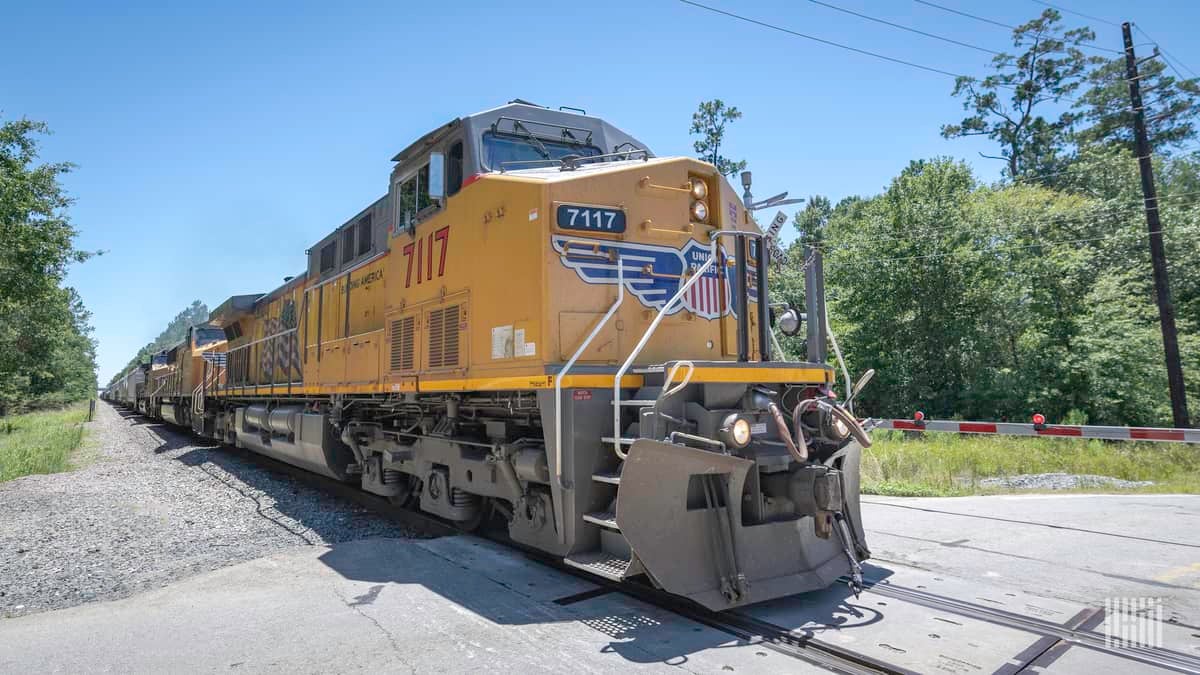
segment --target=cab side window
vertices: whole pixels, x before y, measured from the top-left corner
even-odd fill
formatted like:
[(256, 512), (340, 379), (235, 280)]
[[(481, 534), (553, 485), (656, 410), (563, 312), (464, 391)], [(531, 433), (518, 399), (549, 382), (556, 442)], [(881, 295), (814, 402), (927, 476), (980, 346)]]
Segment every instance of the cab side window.
[(427, 208), (433, 204), (429, 194), (429, 164), (424, 164), (411, 176), (400, 182), (397, 192), (396, 209), (396, 222), (399, 230), (409, 230), (415, 226), (419, 215)]
[(458, 192), (461, 188), (463, 180), (463, 143), (460, 141), (455, 143), (450, 147), (446, 157), (446, 192), (447, 196), (452, 196)]

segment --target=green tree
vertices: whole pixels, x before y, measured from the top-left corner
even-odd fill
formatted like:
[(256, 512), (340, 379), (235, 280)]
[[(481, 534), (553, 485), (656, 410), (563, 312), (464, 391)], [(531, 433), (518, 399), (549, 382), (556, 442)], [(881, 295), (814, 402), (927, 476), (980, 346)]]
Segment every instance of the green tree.
[(835, 210), (829, 198), (822, 195), (815, 195), (808, 198), (803, 209), (795, 214), (793, 223), (799, 235), (800, 241), (807, 245), (819, 245), (823, 240), (824, 229)]
[(714, 165), (722, 175), (731, 177), (743, 170), (746, 166), (746, 160), (734, 161), (721, 155), (720, 150), (728, 124), (742, 117), (742, 113), (734, 106), (727, 107), (721, 99), (701, 102), (697, 110), (693, 115), (690, 134), (701, 136), (694, 143), (694, 149), (700, 158)]
[[(1176, 79), (1166, 73), (1166, 66), (1161, 59), (1144, 60), (1139, 66), (1139, 76), (1143, 97), (1144, 112), (1151, 148), (1156, 152), (1167, 152), (1195, 138), (1197, 133), (1195, 123), (1200, 111), (1200, 79)], [(1121, 56), (1105, 62), (1087, 75), (1088, 87), (1075, 105), (1088, 125), (1077, 133), (1077, 142), (1081, 145), (1094, 144), (1115, 144), (1132, 152), (1136, 149), (1133, 137), (1133, 113), (1125, 73), (1125, 58)]]
[(958, 77), (952, 95), (963, 98), (963, 107), (969, 114), (958, 123), (943, 125), (941, 132), (945, 138), (985, 136), (1000, 144), (1000, 155), (992, 158), (1005, 160), (1007, 177), (1014, 179), (1027, 174), (1052, 172), (1060, 167), (1063, 153), (1070, 141), (1070, 131), (1079, 114), (1068, 109), (1056, 115), (1046, 109), (1065, 100), (1082, 85), (1088, 66), (1097, 60), (1087, 57), (1078, 46), (1095, 38), (1093, 31), (1086, 27), (1065, 30), (1061, 25), (1061, 14), (1048, 8), (1039, 17), (1016, 28), (1012, 35), (1013, 45), (1024, 50), (1017, 54), (1002, 53), (994, 57), (991, 65), (995, 72), (980, 80), (970, 77)]
[(142, 347), (128, 363), (125, 367), (111, 378), (109, 386), (140, 364), (148, 362), (153, 355), (180, 342), (185, 338), (190, 327), (207, 322), (209, 313), (207, 306), (198, 299), (182, 310), (170, 321), (166, 327), (154, 340)]
[[(824, 231), (831, 320), (853, 369), (877, 368), (878, 376), (861, 400), (872, 415), (907, 416), (918, 408), (935, 417), (1024, 420), (1035, 411), (1057, 420), (1074, 413), (1100, 424), (1152, 424), (1164, 421), (1163, 377), (1149, 284), (1138, 246), (1144, 247), (1136, 201), (1119, 209), (1113, 202), (1028, 184), (998, 188), (978, 185), (965, 165), (946, 159), (912, 162), (880, 196), (838, 204)], [(1108, 185), (1108, 195), (1136, 189), (1136, 165), (1128, 161), (1116, 176), (1111, 160), (1086, 154), (1073, 166), (1067, 179)], [(1184, 357), (1197, 361), (1192, 341)]]
[(90, 336), (87, 313), (74, 290), (61, 285), (71, 264), (87, 260), (92, 254), (73, 247), (76, 233), (65, 212), (70, 203), (58, 179), (72, 168), (68, 163), (38, 163), (37, 135), (48, 133), (45, 124), (24, 119), (0, 123), (0, 415), (27, 407), (47, 405), (88, 396), (95, 385), (94, 344)]

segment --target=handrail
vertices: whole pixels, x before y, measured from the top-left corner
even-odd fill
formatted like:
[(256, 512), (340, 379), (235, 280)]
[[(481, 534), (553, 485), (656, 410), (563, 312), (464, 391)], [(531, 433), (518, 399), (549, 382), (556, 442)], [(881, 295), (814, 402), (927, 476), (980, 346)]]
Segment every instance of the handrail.
[(267, 336), (258, 339), (248, 343), (227, 349), (227, 353), (232, 353), (247, 348), (265, 341), (277, 338), (297, 331), (299, 327), (295, 327)]
[[(681, 360), (674, 363), (667, 373), (663, 385), (663, 389), (653, 404), (653, 426), (652, 438), (659, 439), (658, 430), (661, 417), (659, 410), (662, 402), (684, 389), (690, 382), (695, 370), (693, 362), (689, 360)], [(671, 386), (676, 374), (680, 367), (687, 367), (686, 374), (678, 384)]]
[(204, 412), (205, 403), (204, 399), (207, 392), (207, 385), (212, 384), (217, 386), (220, 376), (220, 372), (226, 368), (213, 362), (213, 367), (210, 373), (202, 377), (201, 381), (194, 389), (192, 393), (192, 407), (193, 413), (200, 414)]
[(620, 418), (621, 414), (620, 399), (620, 393), (622, 378), (634, 361), (640, 354), (667, 313), (699, 280), (717, 260), (718, 238), (719, 233), (714, 233), (711, 244), (711, 251), (709, 259), (681, 286), (679, 290), (660, 310), (626, 360), (618, 371), (614, 380), (613, 415), (613, 444), (615, 454), (623, 460), (627, 455), (621, 451), (621, 441)]
[(165, 378), (164, 379), (155, 390), (151, 394), (146, 397), (148, 398), (152, 398), (158, 394), (158, 392), (162, 390), (168, 383)]
[[(559, 372), (555, 380), (555, 456), (556, 478), (559, 488), (563, 490), (568, 489), (563, 482), (562, 447), (562, 437), (561, 420), (563, 403), (561, 399), (561, 388), (563, 379), (582, 355), (591, 342), (617, 311), (624, 299), (623, 260), (617, 256), (617, 269), (618, 293), (615, 301)], [(563, 525), (562, 512), (562, 499), (556, 499), (555, 503), (557, 510), (556, 521), (559, 525), (560, 542), (565, 543), (566, 530)]]
[[(621, 449), (620, 416), (620, 384), (623, 377), (634, 361), (640, 354), (667, 313), (707, 271), (714, 264), (718, 257), (718, 244), (720, 236), (743, 237), (762, 239), (763, 235), (758, 232), (734, 230), (711, 231), (710, 258), (699, 268), (692, 275), (680, 288), (678, 292), (664, 305), (616, 374), (614, 382), (613, 417), (613, 445), (615, 454), (624, 461), (627, 455)], [(665, 382), (664, 389), (671, 383)]]

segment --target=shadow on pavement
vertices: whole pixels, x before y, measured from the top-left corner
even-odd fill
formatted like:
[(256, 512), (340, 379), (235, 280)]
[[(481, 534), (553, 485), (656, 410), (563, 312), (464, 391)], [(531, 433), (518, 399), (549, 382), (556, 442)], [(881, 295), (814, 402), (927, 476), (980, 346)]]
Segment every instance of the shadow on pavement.
[[(405, 585), (419, 585), (457, 606), (498, 625), (526, 625), (577, 621), (607, 636), (611, 641), (601, 651), (617, 653), (631, 662), (682, 665), (696, 652), (748, 644), (733, 635), (683, 619), (677, 615), (613, 591), (562, 604), (554, 603), (592, 586), (496, 544), (482, 542), (484, 561), (462, 562), (452, 555), (458, 546), (445, 546), (439, 554), (409, 539), (383, 538), (347, 540), (344, 524), (313, 517), (312, 498), (337, 499), (241, 456), (246, 451), (219, 444), (165, 424), (147, 421), (146, 429), (162, 441), (154, 453), (164, 455), (191, 447), (172, 459), (200, 468), (257, 503), (260, 516), (272, 519), (271, 511), (276, 511), (300, 527), (297, 531), (280, 519), (277, 524), (298, 536), (300, 531), (313, 531), (327, 541), (337, 542), (318, 559), (345, 579), (371, 584), (362, 593), (346, 601), (346, 605), (357, 609), (382, 606)], [(798, 636), (821, 638), (822, 634), (874, 624), (884, 619), (885, 608), (858, 601), (844, 584), (837, 582), (827, 589), (763, 603), (784, 606), (798, 621), (790, 625)], [(867, 564), (864, 569), (870, 579), (876, 581), (892, 574), (889, 569)], [(568, 589), (553, 597), (545, 597), (548, 590), (562, 587)], [(406, 616), (404, 620), (421, 621), (421, 616)], [(487, 556), (495, 554), (495, 564), (489, 566)], [(377, 517), (364, 510), (364, 518)]]

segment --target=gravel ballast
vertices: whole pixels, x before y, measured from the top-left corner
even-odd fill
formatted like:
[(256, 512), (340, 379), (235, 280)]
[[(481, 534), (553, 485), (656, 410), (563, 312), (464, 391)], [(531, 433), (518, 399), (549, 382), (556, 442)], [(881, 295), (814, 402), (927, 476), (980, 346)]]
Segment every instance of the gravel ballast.
[(92, 459), (83, 469), (65, 473), (31, 476), (0, 484), (0, 617), (15, 616), (123, 597), (198, 573), (249, 560), (297, 546), (317, 546), (369, 537), (406, 537), (413, 534), (383, 517), (253, 462), (239, 450), (209, 441), (100, 402), (84, 442)]
[(1044, 473), (1040, 474), (1025, 474), (1006, 477), (996, 477), (979, 480), (979, 484), (984, 487), (994, 487), (1014, 489), (1030, 489), (1047, 490), (1094, 488), (1130, 489), (1154, 485), (1153, 481), (1132, 481), (1106, 476), (1087, 474)]

